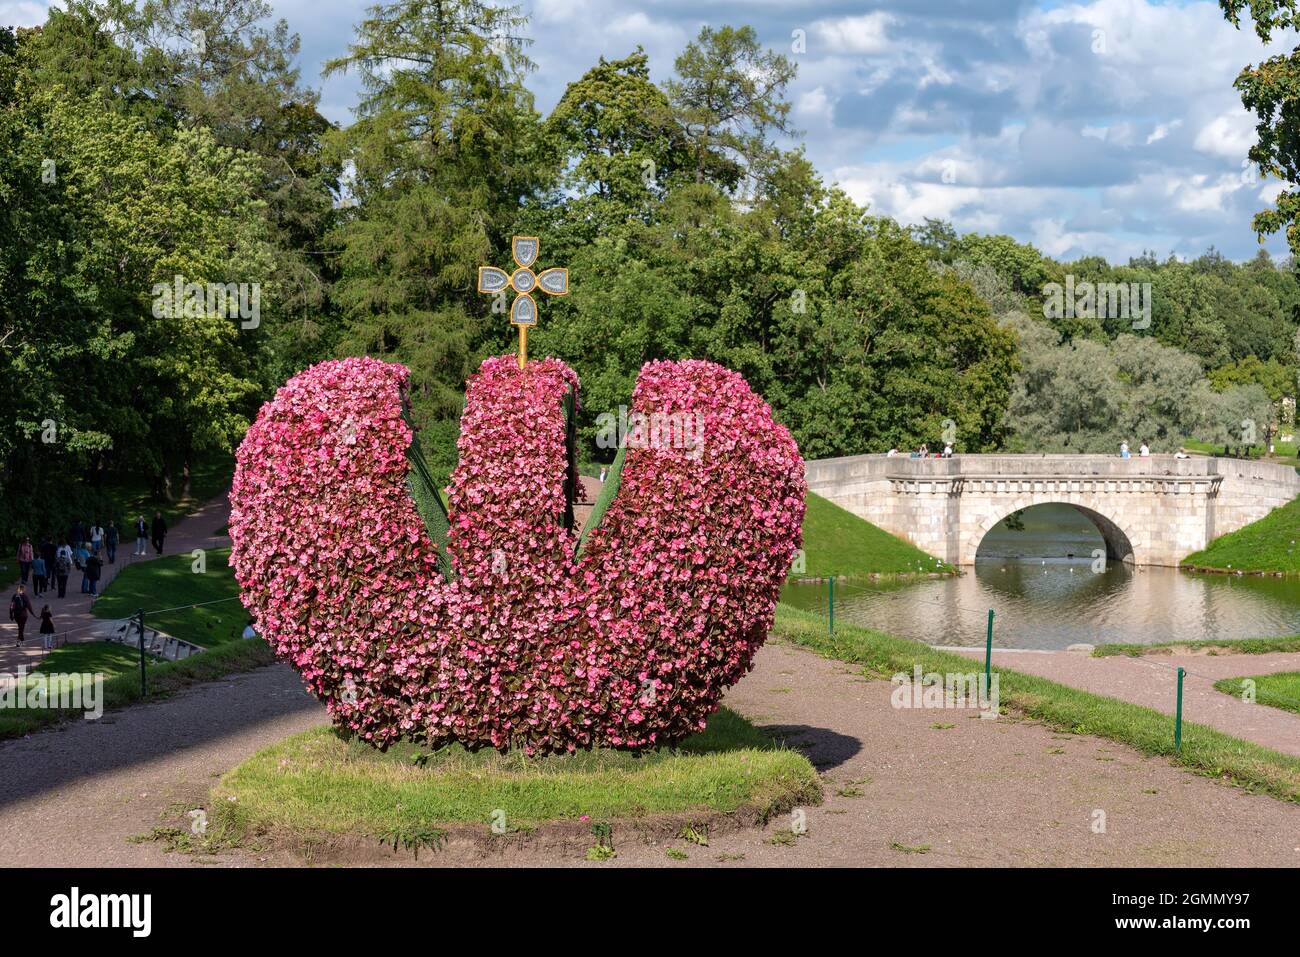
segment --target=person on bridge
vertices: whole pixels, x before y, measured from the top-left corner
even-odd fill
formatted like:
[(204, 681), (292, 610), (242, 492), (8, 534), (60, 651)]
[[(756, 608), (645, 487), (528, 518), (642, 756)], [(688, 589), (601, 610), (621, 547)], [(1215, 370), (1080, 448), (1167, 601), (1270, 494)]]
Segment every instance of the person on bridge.
[(1148, 445), (1145, 441), (1140, 445), (1139, 454), (1140, 457), (1150, 457), (1151, 453)]
[(1120, 454), (1121, 458), (1126, 459), (1132, 458), (1127, 441), (1122, 441), (1120, 447)]

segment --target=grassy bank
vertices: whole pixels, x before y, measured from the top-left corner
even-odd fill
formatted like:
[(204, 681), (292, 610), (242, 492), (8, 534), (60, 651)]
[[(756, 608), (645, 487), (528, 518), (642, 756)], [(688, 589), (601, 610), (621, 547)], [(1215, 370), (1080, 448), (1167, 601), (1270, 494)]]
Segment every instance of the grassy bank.
[(1221, 571), (1300, 573), (1300, 498), (1273, 510), (1262, 519), (1215, 539), (1207, 548), (1187, 556), (1181, 562), (1182, 566)]
[(318, 728), (293, 736), (251, 757), (222, 778), (211, 800), (222, 824), (236, 833), (345, 834), (388, 839), (409, 845), (459, 826), (487, 835), (495, 818), (510, 832), (526, 832), (549, 823), (569, 824), (581, 838), (588, 834), (588, 823), (646, 821), (663, 816), (728, 814), (745, 809), (761, 818), (822, 799), (816, 772), (803, 755), (783, 747), (736, 713), (724, 708), (712, 717), (706, 730), (675, 748), (635, 755), (610, 749), (534, 758), (517, 751), (504, 755), (488, 750), (471, 753), (455, 745), (430, 753), (412, 745), (397, 746), (383, 754), (365, 745), (341, 739), (332, 728)]
[[(1173, 718), (1154, 710), (1082, 691), (1037, 677), (998, 668), (1001, 703), (1009, 709), (1040, 720), (1057, 730), (1099, 736), (1129, 745), (1148, 755), (1166, 757), (1185, 768), (1285, 800), (1300, 803), (1300, 758), (1286, 755), (1230, 736), (1204, 725), (1184, 721), (1182, 753), (1174, 752)], [(899, 672), (910, 673), (917, 663), (924, 672), (968, 674), (981, 668), (979, 663), (963, 656), (860, 627), (837, 624), (835, 634), (828, 634), (825, 618), (779, 604), (774, 630), (775, 635), (816, 651), (826, 657), (861, 666), (872, 677), (887, 678)]]
[[(38, 675), (97, 673), (103, 674), (102, 699), (104, 711), (115, 710), (141, 701), (161, 698), (193, 685), (271, 664), (275, 659), (269, 647), (260, 639), (241, 639), (208, 652), (175, 662), (147, 662), (147, 693), (141, 694), (138, 656), (129, 649), (114, 644), (94, 642), (66, 646), (51, 653), (38, 669)], [(0, 739), (22, 736), (66, 720), (83, 720), (82, 711), (51, 708), (0, 708)]]
[(1248, 680), (1255, 682), (1256, 703), (1278, 708), (1300, 714), (1300, 672), (1282, 672), (1245, 678), (1233, 677), (1217, 681), (1214, 686), (1217, 690), (1236, 697), (1242, 696), (1244, 690), (1243, 683)]
[(792, 572), (792, 577), (813, 577), (922, 574), (932, 572), (951, 573), (954, 568), (920, 550), (905, 540), (891, 534), (820, 496), (809, 492), (803, 528), (803, 547), (806, 567), (803, 572)]
[(1261, 654), (1280, 652), (1300, 652), (1300, 635), (1287, 637), (1236, 639), (1219, 640), (1213, 639), (1186, 641), (1172, 641), (1149, 644), (1110, 643), (1097, 646), (1091, 654), (1095, 657), (1124, 655), (1135, 657), (1146, 655), (1159, 655), (1188, 652), (1195, 653), (1203, 652), (1208, 655)]
[[(228, 562), (230, 548), (210, 550), (206, 554), (206, 569), (201, 575), (192, 571), (193, 559), (188, 555), (170, 556), (129, 565), (119, 573), (93, 607), (95, 617), (109, 620), (128, 618), (142, 608), (146, 610), (146, 624), (172, 636), (208, 648), (240, 639), (248, 618), (237, 599), (238, 588)], [(155, 614), (148, 614), (156, 609), (178, 609)]]

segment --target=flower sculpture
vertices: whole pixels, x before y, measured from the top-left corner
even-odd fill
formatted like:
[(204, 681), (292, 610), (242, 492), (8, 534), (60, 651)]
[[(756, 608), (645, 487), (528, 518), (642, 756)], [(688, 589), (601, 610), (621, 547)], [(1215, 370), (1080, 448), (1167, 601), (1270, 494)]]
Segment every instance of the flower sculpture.
[(258, 630), (298, 670), (338, 724), (381, 749), (404, 737), (429, 743), (549, 752), (598, 746), (639, 749), (670, 743), (702, 728), (726, 689), (747, 672), (771, 624), (778, 592), (800, 543), (805, 488), (803, 464), (794, 441), (740, 376), (707, 361), (649, 362), (640, 373), (631, 408), (646, 423), (691, 417), (703, 427), (689, 448), (664, 436), (631, 436), (615, 497), (582, 542), (565, 524), (567, 464), (565, 397), (577, 393), (576, 373), (555, 358), (529, 362), (522, 370), (513, 356), (489, 358), (470, 380), (448, 500), (450, 576), (441, 571), (439, 545), (429, 534), (408, 488), (410, 429), (402, 413), (409, 370), (365, 357), (325, 362), (293, 378), (264, 406), (239, 450), (232, 494), (232, 565)]

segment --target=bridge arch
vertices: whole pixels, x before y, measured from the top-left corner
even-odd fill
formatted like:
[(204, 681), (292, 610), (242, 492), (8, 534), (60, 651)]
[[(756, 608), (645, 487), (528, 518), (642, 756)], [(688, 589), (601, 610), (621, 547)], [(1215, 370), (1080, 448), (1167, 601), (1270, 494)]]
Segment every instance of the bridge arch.
[(974, 532), (963, 545), (961, 563), (973, 564), (985, 536), (999, 523), (1016, 512), (1045, 504), (1064, 504), (1074, 508), (1094, 526), (1104, 541), (1107, 560), (1134, 564), (1137, 560), (1133, 539), (1116, 521), (1096, 509), (1064, 497), (1033, 497), (1015, 501), (1010, 507), (1001, 504), (987, 510)]

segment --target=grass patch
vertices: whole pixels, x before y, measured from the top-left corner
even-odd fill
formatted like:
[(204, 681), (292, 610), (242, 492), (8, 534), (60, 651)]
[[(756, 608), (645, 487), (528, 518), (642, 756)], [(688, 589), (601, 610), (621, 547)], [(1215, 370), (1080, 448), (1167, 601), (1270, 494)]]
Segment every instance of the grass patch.
[(1261, 654), (1279, 652), (1300, 652), (1300, 635), (1287, 637), (1216, 640), (1172, 641), (1148, 644), (1110, 643), (1097, 646), (1091, 654), (1095, 657), (1123, 655), (1138, 657), (1148, 654), (1164, 654), (1205, 651), (1211, 654)]
[[(127, 649), (107, 642), (65, 646), (53, 652), (40, 668), (47, 673), (81, 671), (94, 673), (97, 663), (105, 675), (102, 690), (103, 710), (115, 710), (141, 701), (162, 698), (194, 684), (213, 680), (273, 663), (275, 659), (270, 647), (260, 639), (241, 639), (216, 649), (175, 662), (152, 662), (147, 664), (147, 694), (141, 696), (138, 659)], [(53, 708), (0, 709), (0, 739), (19, 737), (66, 720), (84, 720), (82, 711)], [(79, 661), (89, 667), (77, 669)]]
[[(207, 550), (205, 573), (197, 574), (192, 571), (193, 560), (188, 553), (135, 563), (123, 568), (93, 606), (93, 614), (100, 619), (125, 619), (143, 607), (146, 611), (146, 627), (159, 629), (174, 637), (208, 648), (240, 639), (247, 620), (244, 610), (236, 599), (239, 594), (233, 571), (228, 565), (230, 548)], [(181, 608), (160, 614), (148, 614), (152, 609)], [(181, 607), (215, 601), (202, 607)]]
[(1300, 573), (1300, 497), (1291, 502), (1276, 508), (1263, 518), (1214, 540), (1206, 549), (1193, 553), (1182, 560), (1181, 566), (1223, 571)]
[(1255, 681), (1256, 703), (1278, 708), (1300, 714), (1300, 672), (1281, 672), (1272, 674), (1253, 676), (1249, 678), (1233, 677), (1219, 680), (1213, 685), (1217, 690), (1239, 698), (1244, 691), (1243, 682), (1247, 680)]
[(806, 500), (807, 507), (803, 525), (803, 546), (806, 568), (795, 577), (858, 576), (872, 574), (888, 574), (953, 573), (952, 567), (920, 550), (905, 540), (893, 535), (822, 497), (810, 492)]
[[(1204, 725), (1184, 721), (1181, 753), (1174, 752), (1173, 716), (1000, 667), (999, 688), (1002, 704), (1059, 730), (1098, 736), (1126, 744), (1149, 756), (1163, 756), (1188, 769), (1290, 802), (1300, 803), (1300, 759), (1231, 736)], [(978, 661), (912, 641), (857, 626), (837, 624), (835, 634), (828, 634), (825, 618), (779, 604), (773, 634), (833, 659), (859, 665), (872, 677), (886, 678), (900, 672), (910, 674), (918, 663), (924, 672), (969, 674), (980, 669)]]
[[(256, 754), (223, 776), (210, 803), (237, 832), (286, 831), (302, 834), (408, 835), (421, 828), (480, 827), (485, 837), (494, 823), (525, 832), (543, 823), (570, 822), (586, 833), (582, 820), (590, 820), (596, 855), (613, 856), (608, 823), (664, 815), (728, 813), (744, 808), (756, 809), (761, 818), (822, 799), (817, 774), (805, 757), (782, 746), (734, 712), (723, 707), (711, 718), (707, 729), (679, 745), (638, 755), (610, 749), (540, 757), (450, 746), (431, 752), (405, 742), (381, 753), (364, 744), (343, 739), (331, 727), (316, 728), (291, 737)], [(691, 833), (703, 833), (697, 819)]]

